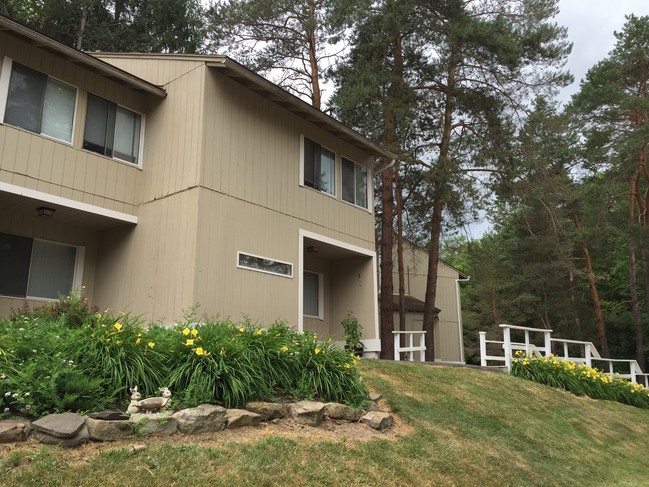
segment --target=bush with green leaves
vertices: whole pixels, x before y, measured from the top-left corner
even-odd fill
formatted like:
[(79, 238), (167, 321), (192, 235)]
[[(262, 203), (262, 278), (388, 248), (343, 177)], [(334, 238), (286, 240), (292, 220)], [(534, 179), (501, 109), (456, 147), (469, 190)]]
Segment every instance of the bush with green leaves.
[[(246, 320), (237, 324), (228, 320), (195, 322), (195, 317), (187, 318), (184, 323), (171, 327), (156, 325), (144, 326), (140, 320), (127, 314), (114, 315), (107, 311), (102, 314), (90, 309), (81, 295), (73, 293), (60, 300), (56, 306), (49, 304), (41, 308), (24, 308), (12, 314), (11, 320), (0, 320), (0, 417), (19, 415), (31, 417), (70, 410), (83, 411), (125, 407), (129, 398), (129, 388), (137, 386), (143, 397), (157, 395), (159, 386), (172, 389), (174, 407), (189, 407), (204, 403), (219, 404), (228, 407), (240, 407), (249, 401), (284, 397), (343, 402), (361, 408), (367, 399), (367, 393), (355, 364), (360, 359), (333, 345), (331, 340), (319, 341), (313, 333), (298, 333), (281, 321), (265, 328)], [(59, 313), (52, 309), (67, 310)]]
[(533, 357), (527, 357), (521, 352), (512, 362), (512, 375), (566, 390), (576, 394), (581, 394), (596, 399), (611, 400), (641, 408), (649, 409), (649, 390), (640, 384), (631, 382), (617, 375), (612, 377), (600, 370), (584, 365), (579, 365), (571, 361), (559, 360), (553, 355), (539, 358)]

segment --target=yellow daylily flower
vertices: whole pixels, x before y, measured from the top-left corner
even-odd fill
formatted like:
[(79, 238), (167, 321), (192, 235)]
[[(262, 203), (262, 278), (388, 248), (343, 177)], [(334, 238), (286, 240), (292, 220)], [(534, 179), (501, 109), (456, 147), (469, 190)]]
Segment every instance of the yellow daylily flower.
[(205, 352), (203, 348), (201, 347), (199, 347), (195, 349), (195, 351), (196, 355), (200, 356), (205, 355)]
[(117, 322), (112, 326), (119, 332), (122, 331), (123, 325), (121, 323)]
[(182, 332), (183, 335), (186, 336), (190, 334), (190, 329), (186, 327), (186, 328), (183, 329)]
[(183, 345), (188, 346), (193, 346), (194, 344), (194, 339), (187, 339), (185, 344)]
[(245, 329), (244, 327), (240, 327), (239, 330), (239, 332), (243, 333), (244, 331), (245, 333)]
[(192, 336), (196, 337), (198, 335), (198, 331), (196, 329), (192, 329), (191, 332)]
[(148, 342), (147, 346), (150, 348), (154, 348), (155, 344), (154, 342)]
[(139, 345), (141, 341), (141, 339), (139, 338), (137, 338), (135, 343), (137, 344), (135, 345)]
[(258, 331), (257, 329), (256, 335), (262, 335), (262, 333), (263, 333), (261, 329), (259, 329)]
[(315, 348), (315, 354), (319, 354), (320, 353), (320, 349), (319, 348)]

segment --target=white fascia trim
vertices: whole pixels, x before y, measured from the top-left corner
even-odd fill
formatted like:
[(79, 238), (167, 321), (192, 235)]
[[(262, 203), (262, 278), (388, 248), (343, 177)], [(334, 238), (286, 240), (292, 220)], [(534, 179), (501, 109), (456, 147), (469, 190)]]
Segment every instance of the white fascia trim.
[(310, 231), (300, 229), (299, 234), (303, 243), (303, 238), (308, 238), (348, 250), (352, 251), (352, 252), (368, 256), (369, 257), (376, 257), (376, 252), (371, 250), (341, 241), (328, 237), (320, 235)]
[(38, 200), (55, 205), (66, 207), (124, 222), (134, 224), (138, 224), (138, 216), (116, 211), (97, 206), (62, 197), (43, 192), (30, 189), (8, 183), (0, 182), (0, 192), (4, 192), (29, 198)]

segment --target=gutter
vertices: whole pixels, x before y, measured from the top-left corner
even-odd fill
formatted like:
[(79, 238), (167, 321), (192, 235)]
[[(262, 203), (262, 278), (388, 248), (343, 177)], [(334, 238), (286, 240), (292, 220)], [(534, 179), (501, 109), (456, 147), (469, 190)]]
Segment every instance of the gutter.
[(460, 356), (462, 363), (465, 363), (464, 349), (463, 344), (463, 331), (462, 318), (460, 296), (460, 289), (459, 284), (462, 282), (470, 282), (470, 276), (465, 277), (467, 278), (461, 279), (456, 279), (456, 298), (457, 310), (459, 334)]
[(374, 175), (377, 175), (387, 170), (393, 168), (397, 161), (396, 159), (392, 159), (391, 161), (387, 163), (375, 170), (373, 172)]

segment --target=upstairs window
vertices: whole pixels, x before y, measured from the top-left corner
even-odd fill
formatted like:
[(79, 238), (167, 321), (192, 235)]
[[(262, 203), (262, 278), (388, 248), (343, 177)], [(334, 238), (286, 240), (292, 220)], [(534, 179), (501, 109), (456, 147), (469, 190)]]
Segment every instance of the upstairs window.
[(368, 208), (368, 169), (345, 158), (342, 158), (342, 200), (364, 208)]
[(75, 278), (77, 267), (78, 247), (34, 239), (27, 237), (0, 233), (0, 267), (4, 270), (0, 275), (0, 295), (6, 296), (56, 299), (61, 295), (68, 295), (75, 285)]
[(10, 73), (4, 115), (4, 123), (70, 143), (72, 139), (73, 122), (76, 100), (76, 89), (35, 70), (15, 62), (7, 58), (4, 67)]
[(141, 129), (141, 115), (95, 95), (89, 94), (88, 99), (83, 148), (106, 156), (137, 164), (139, 160)]
[(335, 153), (327, 149), (305, 137), (304, 140), (303, 182), (304, 185), (329, 194), (335, 195)]

